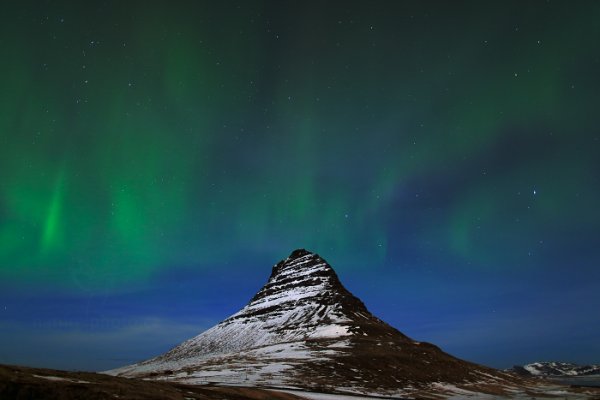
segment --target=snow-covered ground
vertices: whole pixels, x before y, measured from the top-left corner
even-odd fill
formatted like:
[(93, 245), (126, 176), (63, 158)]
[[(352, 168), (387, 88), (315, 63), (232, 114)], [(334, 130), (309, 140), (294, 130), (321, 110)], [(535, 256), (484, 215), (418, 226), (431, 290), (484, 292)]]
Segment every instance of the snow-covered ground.
[[(569, 391), (564, 387), (556, 386), (549, 386), (545, 388), (536, 388), (536, 390), (528, 393), (524, 388), (510, 390), (507, 395), (496, 395), (463, 389), (451, 384), (435, 384), (430, 391), (422, 391), (418, 393), (412, 393), (419, 398), (430, 398), (456, 400), (467, 399), (494, 400), (503, 400), (507, 399), (522, 400), (534, 400), (542, 398), (560, 398), (578, 400), (584, 400), (597, 399), (597, 393), (576, 393)], [(369, 400), (386, 398), (385, 396), (375, 393), (369, 395), (331, 394), (293, 390), (277, 389), (277, 391), (289, 393), (312, 400)], [(393, 399), (409, 399), (414, 397), (410, 393), (404, 392), (388, 398)]]
[(51, 381), (62, 381), (74, 383), (86, 384), (90, 384), (91, 382), (86, 381), (82, 380), (77, 380), (66, 378), (54, 376), (49, 376), (35, 375), (34, 373), (33, 377), (39, 378)]
[(351, 395), (331, 394), (311, 392), (292, 390), (278, 390), (276, 390), (280, 392), (284, 392), (292, 394), (303, 397), (307, 399), (314, 400), (348, 400), (373, 399), (373, 397), (369, 397), (358, 395)]

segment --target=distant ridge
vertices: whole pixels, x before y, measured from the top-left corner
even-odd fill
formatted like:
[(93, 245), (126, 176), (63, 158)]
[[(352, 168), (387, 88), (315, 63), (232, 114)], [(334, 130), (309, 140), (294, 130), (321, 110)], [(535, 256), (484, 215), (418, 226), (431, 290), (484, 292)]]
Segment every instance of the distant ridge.
[(572, 363), (562, 362), (536, 362), (521, 366), (515, 366), (509, 370), (524, 376), (536, 376), (559, 377), (568, 377), (585, 376), (600, 375), (600, 365), (580, 365)]

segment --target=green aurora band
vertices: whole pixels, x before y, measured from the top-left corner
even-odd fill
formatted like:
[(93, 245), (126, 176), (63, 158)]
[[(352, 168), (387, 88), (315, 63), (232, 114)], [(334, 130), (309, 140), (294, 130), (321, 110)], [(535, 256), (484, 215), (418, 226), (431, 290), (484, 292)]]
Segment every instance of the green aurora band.
[[(435, 248), (464, 268), (502, 269), (541, 268), (564, 238), (593, 232), (600, 222), (600, 212), (588, 212), (600, 203), (598, 135), (600, 3), (577, 8), (560, 2), (547, 11), (547, 18), (535, 19), (537, 1), (496, 10), (492, 4), (465, 3), (461, 7), (397, 4), (391, 13), (385, 3), (347, 4), (347, 15), (362, 16), (359, 21), (313, 4), (247, 2), (219, 5), (215, 3), (115, 2), (109, 8), (94, 4), (33, 2), (5, 5), (0, 24), (0, 279), (41, 282), (72, 288), (96, 286), (117, 287), (174, 265), (212, 268), (232, 262), (246, 250), (278, 255), (299, 245), (339, 259), (352, 252), (345, 265), (351, 268), (375, 267), (394, 262), (403, 230), (426, 249)], [(430, 203), (416, 221), (412, 215), (418, 201)], [(484, 18), (459, 19), (471, 12)]]

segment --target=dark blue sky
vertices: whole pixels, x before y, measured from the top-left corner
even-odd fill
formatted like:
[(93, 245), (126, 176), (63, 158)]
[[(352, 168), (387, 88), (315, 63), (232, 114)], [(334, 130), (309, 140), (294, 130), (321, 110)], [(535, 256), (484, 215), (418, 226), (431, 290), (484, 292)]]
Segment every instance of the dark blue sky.
[(272, 265), (300, 246), (316, 252), (329, 261), (345, 284), (376, 315), (417, 340), (430, 341), (458, 357), (500, 368), (541, 359), (599, 363), (600, 283), (600, 126), (596, 108), (600, 101), (600, 4), (591, 1), (427, 2), (301, 2), (272, 1), (87, 3), (43, 1), (8, 4), (0, 17), (0, 239), (0, 363), (92, 370), (107, 369), (153, 356), (215, 324), (243, 306), (267, 280)]

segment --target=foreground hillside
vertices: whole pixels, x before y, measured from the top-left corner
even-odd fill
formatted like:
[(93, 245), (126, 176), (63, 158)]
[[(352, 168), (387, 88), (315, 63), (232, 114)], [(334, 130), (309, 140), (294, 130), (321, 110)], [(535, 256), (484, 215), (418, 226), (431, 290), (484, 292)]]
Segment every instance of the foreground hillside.
[[(87, 372), (71, 372), (47, 369), (0, 365), (0, 400), (73, 400), (77, 399), (94, 400), (120, 399), (125, 400), (272, 400), (356, 400), (368, 398), (364, 396), (334, 395), (311, 392), (274, 390), (254, 387), (206, 385), (187, 385), (173, 382), (140, 380)], [(425, 399), (460, 399), (464, 398), (491, 399), (513, 398), (522, 400), (529, 399), (565, 399), (600, 400), (600, 388), (582, 388), (562, 386), (542, 381), (529, 381), (526, 385), (512, 388), (508, 391), (504, 388), (482, 385), (448, 386), (440, 384), (433, 390), (417, 392), (406, 398)]]
[(133, 400), (222, 400), (228, 399), (235, 400), (249, 399), (262, 400), (270, 399), (277, 400), (295, 400), (303, 398), (291, 394), (263, 389), (240, 387), (195, 386), (173, 383), (149, 381), (123, 378), (87, 372), (71, 372), (47, 369), (0, 365), (0, 400), (70, 400), (75, 399), (98, 400), (110, 399)]

